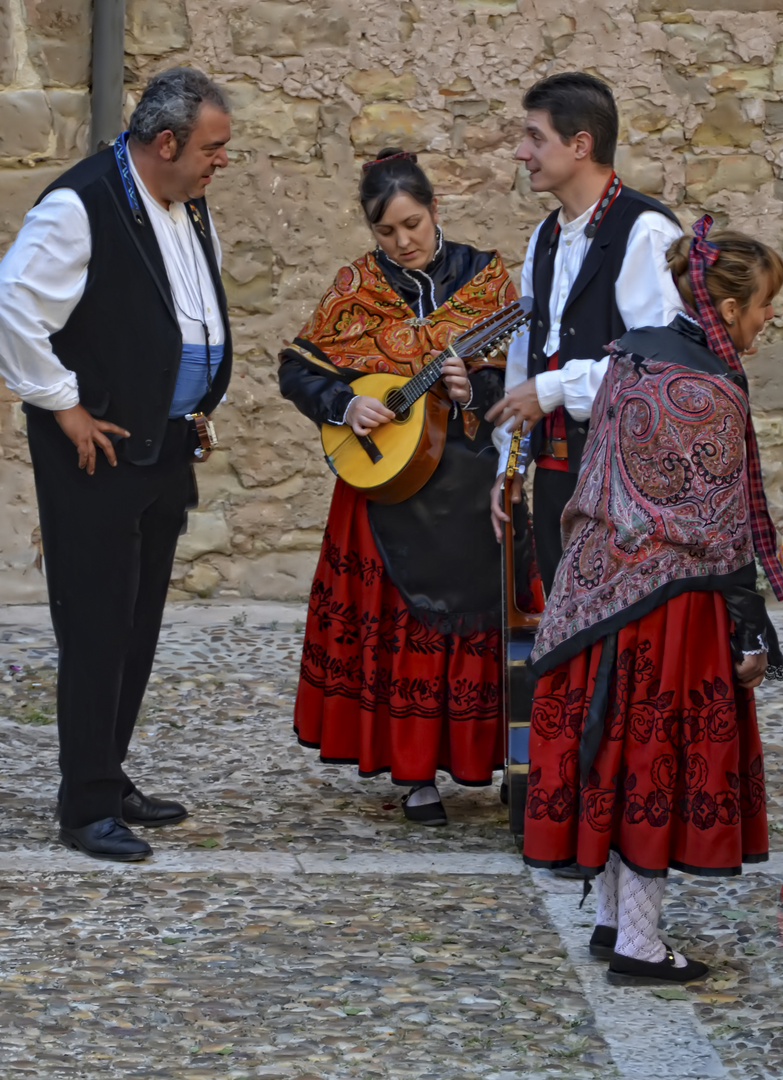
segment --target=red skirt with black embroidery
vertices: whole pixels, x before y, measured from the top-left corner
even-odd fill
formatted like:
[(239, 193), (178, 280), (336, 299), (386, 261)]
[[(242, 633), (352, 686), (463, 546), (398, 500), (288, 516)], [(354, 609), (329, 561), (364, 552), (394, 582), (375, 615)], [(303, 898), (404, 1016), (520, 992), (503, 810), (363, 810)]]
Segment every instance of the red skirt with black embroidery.
[(394, 781), (405, 785), (432, 779), (438, 769), (447, 771), (458, 783), (472, 785), (490, 784), (493, 770), (503, 768), (504, 746), (500, 691), (501, 679), (500, 635), (497, 630), (477, 631), (467, 636), (444, 635), (414, 619), (385, 569), (370, 530), (364, 496), (337, 480), (309, 604), (294, 723), (301, 744), (319, 749), (323, 762), (357, 764), (362, 776), (390, 771)]
[(740, 874), (742, 863), (766, 860), (768, 845), (762, 751), (752, 691), (744, 690), (735, 682), (729, 644), (729, 619), (722, 596), (716, 592), (688, 592), (619, 630), (616, 661), (602, 739), (586, 784), (580, 791), (578, 756), (580, 740), (601, 653), (600, 641), (541, 677), (536, 688), (531, 721), (529, 788), (525, 822), (524, 857), (530, 865), (550, 867), (576, 863), (592, 872), (600, 872), (612, 847), (631, 868), (647, 876), (662, 876), (670, 866), (696, 875)]

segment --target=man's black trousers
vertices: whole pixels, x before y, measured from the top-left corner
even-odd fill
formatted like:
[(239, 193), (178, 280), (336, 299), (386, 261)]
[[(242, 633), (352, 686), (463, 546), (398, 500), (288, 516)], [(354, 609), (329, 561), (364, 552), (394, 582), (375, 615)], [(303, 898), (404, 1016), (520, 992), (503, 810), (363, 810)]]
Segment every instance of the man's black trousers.
[(76, 449), (57, 424), (52, 412), (27, 408), (28, 436), (34, 470), (51, 615), (59, 650), (57, 703), (61, 774), (61, 823), (73, 829), (107, 817), (121, 817), (122, 798), (134, 788), (122, 768), (152, 666), (178, 537), (195, 499), (195, 487), (189, 458), (187, 422), (170, 420), (158, 463), (140, 467), (123, 461), (111, 468), (99, 447), (94, 476), (78, 468)]
[(561, 519), (564, 508), (575, 490), (578, 474), (538, 467), (535, 472), (533, 484), (533, 500), (532, 511), (537, 563), (546, 595), (550, 594), (558, 563), (562, 554)]

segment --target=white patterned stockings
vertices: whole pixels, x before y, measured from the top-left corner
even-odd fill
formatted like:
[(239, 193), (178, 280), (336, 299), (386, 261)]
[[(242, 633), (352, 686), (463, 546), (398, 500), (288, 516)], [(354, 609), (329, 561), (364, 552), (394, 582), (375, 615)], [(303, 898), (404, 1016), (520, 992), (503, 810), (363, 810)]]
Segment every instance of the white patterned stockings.
[[(618, 933), (615, 951), (627, 957), (654, 963), (662, 961), (665, 957), (667, 950), (659, 935), (658, 927), (665, 890), (665, 878), (642, 876), (627, 867), (616, 852), (611, 852), (604, 871), (596, 879), (597, 906), (596, 925), (617, 926)], [(675, 966), (684, 967), (687, 961), (681, 954), (675, 952)]]
[(618, 881), (619, 869), (621, 860), (617, 852), (611, 851), (604, 871), (596, 877), (594, 882), (597, 899), (596, 925), (616, 928), (618, 921)]

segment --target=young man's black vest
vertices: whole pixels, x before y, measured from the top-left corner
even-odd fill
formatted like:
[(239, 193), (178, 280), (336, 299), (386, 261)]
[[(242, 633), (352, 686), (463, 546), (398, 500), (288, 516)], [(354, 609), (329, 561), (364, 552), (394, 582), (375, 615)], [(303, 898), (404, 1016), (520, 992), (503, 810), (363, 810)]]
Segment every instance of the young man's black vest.
[[(141, 203), (141, 221), (136, 220), (130, 206), (111, 147), (81, 162), (63, 174), (43, 192), (38, 201), (57, 188), (74, 189), (85, 206), (91, 231), (91, 256), (84, 293), (64, 327), (51, 336), (51, 346), (62, 364), (77, 374), (80, 402), (91, 414), (126, 428), (132, 434), (118, 443), (118, 454), (135, 465), (156, 463), (164, 436), (181, 358), (182, 338), (163, 258), (151, 224)], [(226, 334), (224, 356), (210, 390), (198, 405), (198, 410), (209, 414), (221, 399), (230, 379), (232, 353), (227, 307), (209, 231), (209, 219), (205, 199), (193, 200), (204, 227), (194, 229), (205, 253), (220, 306)]]
[[(606, 353), (606, 346), (627, 330), (616, 303), (615, 285), (625, 257), (629, 235), (638, 217), (645, 211), (655, 210), (679, 225), (675, 215), (656, 200), (624, 186), (603, 218), (568, 297), (562, 314), (558, 364), (560, 368), (571, 359), (601, 359)], [(550, 302), (555, 260), (560, 231), (555, 229), (559, 213), (557, 209), (545, 220), (540, 229), (533, 260), (533, 306), (530, 325), (530, 343), (528, 359), (528, 376), (532, 377), (547, 370), (546, 344), (550, 328)], [(565, 411), (569, 472), (578, 473), (589, 421), (574, 419)], [(531, 438), (531, 452), (534, 458), (540, 453), (543, 437), (543, 424), (537, 424)]]

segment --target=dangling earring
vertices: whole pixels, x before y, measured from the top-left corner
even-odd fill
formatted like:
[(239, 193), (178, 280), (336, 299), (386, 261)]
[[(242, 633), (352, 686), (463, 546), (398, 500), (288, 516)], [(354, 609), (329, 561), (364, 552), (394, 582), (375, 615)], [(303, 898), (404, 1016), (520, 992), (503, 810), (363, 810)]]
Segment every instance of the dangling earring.
[(727, 325), (729, 326), (733, 326), (735, 324), (735, 320), (734, 319), (730, 319), (732, 320), (729, 320)]

